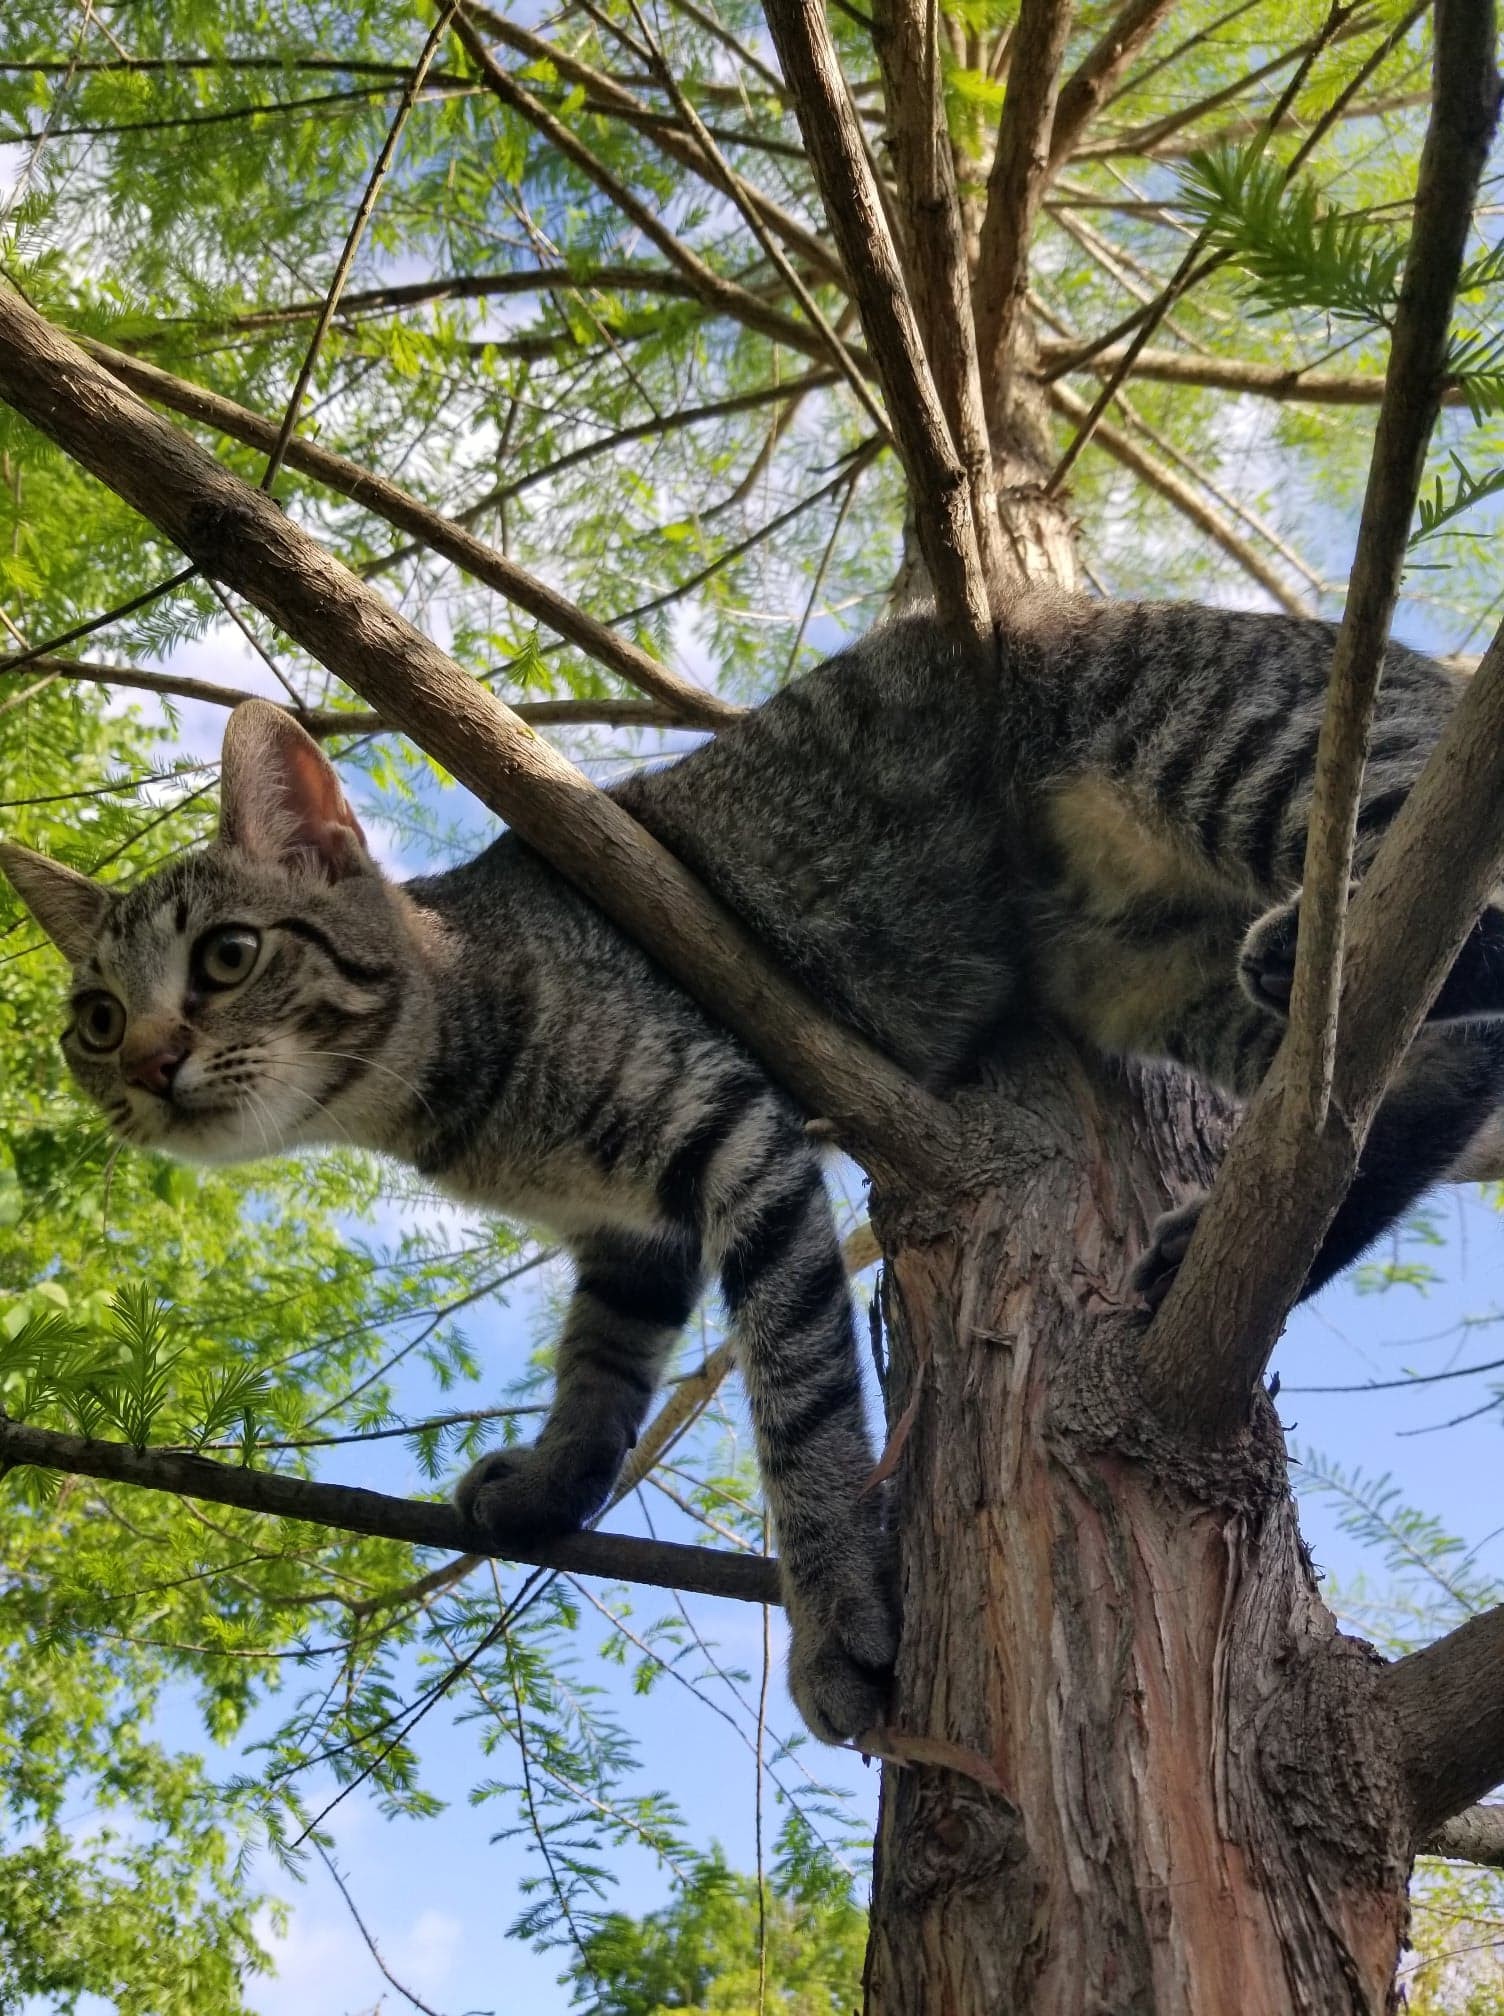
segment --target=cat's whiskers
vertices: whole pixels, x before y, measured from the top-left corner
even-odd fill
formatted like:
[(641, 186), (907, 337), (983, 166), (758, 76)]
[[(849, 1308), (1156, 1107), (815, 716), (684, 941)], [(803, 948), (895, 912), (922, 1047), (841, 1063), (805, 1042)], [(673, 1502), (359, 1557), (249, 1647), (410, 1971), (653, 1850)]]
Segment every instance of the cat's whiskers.
[(340, 1131), (348, 1145), (355, 1147), (361, 1146), (323, 1100), (293, 1081), (282, 1078), (262, 1068), (261, 1075), (267, 1082), (276, 1084), (304, 1099)]
[(321, 1049), (308, 1049), (301, 1054), (311, 1057), (324, 1057), (359, 1063), (368, 1069), (380, 1072), (392, 1078), (410, 1092), (431, 1118), (436, 1118), (433, 1108), (415, 1084), (409, 1078), (372, 1058), (357, 1054)]

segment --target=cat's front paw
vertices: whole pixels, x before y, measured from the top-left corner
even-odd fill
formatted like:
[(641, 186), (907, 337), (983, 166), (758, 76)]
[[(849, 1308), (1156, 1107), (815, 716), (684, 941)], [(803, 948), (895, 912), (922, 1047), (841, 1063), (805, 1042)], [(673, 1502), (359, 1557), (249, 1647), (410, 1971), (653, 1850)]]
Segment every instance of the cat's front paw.
[(792, 1632), (788, 1666), (789, 1691), (805, 1723), (822, 1742), (843, 1743), (881, 1725), (885, 1719), (898, 1643), (898, 1611), (887, 1577), (875, 1565), (860, 1581), (835, 1592), (821, 1591), (817, 1599), (791, 1591), (786, 1599)]
[(520, 1446), (495, 1450), (480, 1458), (456, 1485), (453, 1498), (463, 1517), (494, 1541), (523, 1543), (557, 1538), (580, 1530), (606, 1504), (625, 1453), (619, 1446), (584, 1449), (576, 1445), (561, 1451), (539, 1446)]
[(1131, 1285), (1152, 1310), (1157, 1310), (1173, 1284), (1206, 1201), (1206, 1193), (1199, 1193), (1181, 1206), (1160, 1216), (1154, 1226), (1149, 1245), (1132, 1269)]

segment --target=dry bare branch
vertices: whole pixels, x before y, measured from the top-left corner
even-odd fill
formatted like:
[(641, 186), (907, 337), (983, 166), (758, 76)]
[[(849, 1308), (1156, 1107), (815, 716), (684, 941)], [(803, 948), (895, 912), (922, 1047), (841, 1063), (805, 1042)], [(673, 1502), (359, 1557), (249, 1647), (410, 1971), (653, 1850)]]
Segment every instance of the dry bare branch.
[[(1131, 376), (1158, 382), (1248, 394), (1280, 401), (1343, 406), (1377, 406), (1383, 397), (1384, 379), (1376, 373), (1327, 371), (1317, 367), (1289, 367), (1163, 349), (1143, 348), (1131, 359)], [(1052, 379), (1084, 368), (1105, 375), (1115, 372), (1127, 357), (1119, 345), (1103, 350), (1082, 343), (1042, 338), (1038, 347), (1041, 366)], [(1446, 406), (1465, 405), (1464, 395), (1456, 382), (1446, 382), (1441, 401)]]
[[(313, 442), (289, 441), (285, 462), (358, 503), (493, 588), (660, 705), (709, 726), (734, 718), (741, 710), (682, 680), (635, 644), (581, 610), (558, 591), (386, 479)], [(277, 437), (275, 425), (218, 394), (86, 338), (82, 346), (120, 382), (141, 395), (250, 446), (271, 448)]]
[(640, 197), (565, 124), (491, 55), (462, 5), (455, 12), (453, 28), (491, 93), (504, 105), (532, 125), (554, 151), (574, 164), (624, 217), (680, 271), (707, 305), (770, 339), (820, 361), (833, 361), (821, 332), (781, 311), (737, 282), (717, 272), (665, 225), (657, 209)]
[[(1225, 552), (1288, 614), (1305, 617), (1312, 613), (1309, 605), (1235, 528), (1184, 479), (1133, 440), (1127, 432), (1099, 418), (1092, 438), (1115, 460), (1135, 474)], [(1065, 387), (1056, 383), (1047, 389), (1050, 407), (1075, 423), (1083, 423), (1091, 409)]]
[[(582, 88), (608, 112), (642, 131), (662, 153), (707, 181), (713, 181), (702, 154), (691, 139), (664, 128), (662, 117), (637, 99), (619, 81), (516, 22), (473, 0), (469, 0), (466, 13), (496, 41), (532, 62), (547, 61), (563, 80)], [(763, 221), (778, 234), (782, 241), (828, 280), (845, 285), (839, 262), (819, 236), (761, 191), (752, 190)]]
[(723, 1553), (686, 1545), (589, 1532), (517, 1552), (504, 1550), (481, 1537), (449, 1504), (396, 1498), (366, 1490), (217, 1462), (203, 1457), (64, 1434), (0, 1418), (0, 1471), (26, 1465), (114, 1482), (267, 1515), (311, 1522), (325, 1528), (403, 1541), (417, 1546), (518, 1561), (567, 1572), (767, 1603), (780, 1601), (776, 1564), (760, 1556)]
[[(151, 692), (170, 699), (193, 701), (231, 709), (253, 695), (243, 689), (183, 675), (153, 672), (144, 668), (90, 663), (44, 655), (29, 662), (47, 674), (46, 685), (58, 678), (121, 689)], [(693, 727), (702, 724), (647, 699), (634, 701), (588, 700), (525, 701), (509, 703), (514, 713), (530, 726)], [(332, 709), (277, 702), (316, 740), (344, 734), (359, 735), (388, 732), (391, 725), (369, 709)], [(3, 705), (10, 706), (24, 696), (9, 697)], [(8, 669), (0, 664), (0, 678)]]

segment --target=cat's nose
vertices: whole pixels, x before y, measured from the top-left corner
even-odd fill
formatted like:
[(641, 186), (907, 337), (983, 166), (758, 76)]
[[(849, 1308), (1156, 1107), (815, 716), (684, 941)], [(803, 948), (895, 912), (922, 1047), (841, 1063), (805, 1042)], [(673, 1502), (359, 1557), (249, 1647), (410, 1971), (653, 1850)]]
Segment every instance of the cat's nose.
[(187, 1053), (182, 1049), (160, 1048), (131, 1059), (125, 1065), (123, 1074), (127, 1082), (140, 1087), (164, 1098), (170, 1098), (174, 1078)]

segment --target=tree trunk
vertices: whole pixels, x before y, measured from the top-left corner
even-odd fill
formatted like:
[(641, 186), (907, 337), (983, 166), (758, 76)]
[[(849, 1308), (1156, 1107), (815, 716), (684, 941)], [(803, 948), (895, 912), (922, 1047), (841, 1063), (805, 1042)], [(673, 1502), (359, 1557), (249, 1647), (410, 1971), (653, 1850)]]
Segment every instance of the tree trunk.
[[(1217, 1098), (1171, 1071), (1113, 1073), (1042, 1041), (994, 1086), (967, 1096), (971, 1154), (949, 1197), (880, 1195), (872, 1215), (884, 1244), (890, 1434), (903, 1441), (894, 1490), (905, 1620), (889, 1746), (883, 1783), (866, 1979), (867, 2016), (1328, 2016), (1386, 2011), (1406, 1922), (1410, 1845), (1390, 1718), (1375, 1701), (1376, 1654), (1340, 1634), (1317, 1593), (1288, 1490), (1282, 1435), (1267, 1401), (1234, 1449), (1190, 1449), (1158, 1430), (1135, 1390), (1135, 1347), (1144, 1319), (1125, 1286), (1156, 1213), (1212, 1179), (1233, 1116)], [(1004, 537), (1021, 574), (1073, 588), (1076, 563), (1067, 501), (1044, 488), (1052, 448), (1039, 387), (1020, 369), (1011, 412), (993, 448)]]
[(1136, 1397), (1127, 1265), (1170, 1189), (1206, 1183), (1226, 1116), (1206, 1094), (1173, 1074), (1094, 1074), (1075, 1056), (1041, 1045), (996, 1089), (970, 1096), (973, 1151), (954, 1198), (882, 1196), (875, 1211), (885, 1250), (889, 1420), (910, 1423), (897, 1472), (904, 1632), (893, 1714), (893, 1749), (913, 1759), (885, 1769), (867, 1975), (868, 2016), (1255, 2016), (1385, 2011), (1405, 1926), (1409, 1841), (1389, 1718), (1375, 1703), (1376, 1655), (1340, 1634), (1318, 1597), (1288, 1491), (1282, 1440), (1268, 1402), (1234, 1449), (1189, 1450), (1158, 1431)]

